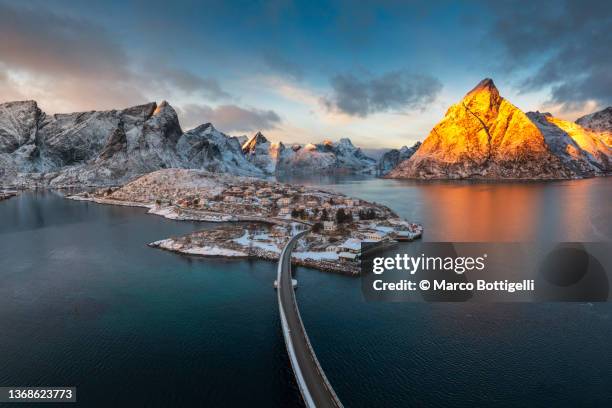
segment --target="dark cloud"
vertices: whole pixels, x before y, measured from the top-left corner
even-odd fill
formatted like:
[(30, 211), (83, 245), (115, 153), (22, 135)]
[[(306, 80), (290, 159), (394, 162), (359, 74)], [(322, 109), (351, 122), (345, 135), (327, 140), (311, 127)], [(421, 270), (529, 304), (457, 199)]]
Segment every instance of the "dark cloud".
[(279, 73), (287, 76), (296, 80), (301, 80), (303, 76), (303, 71), (299, 65), (287, 59), (282, 56), (277, 52), (273, 51), (268, 51), (263, 53), (262, 57), (265, 64), (271, 69)]
[(189, 104), (177, 109), (183, 128), (192, 128), (206, 122), (212, 122), (216, 128), (226, 132), (239, 131), (246, 131), (265, 130), (274, 128), (280, 123), (281, 119), (277, 113), (271, 110), (263, 110), (248, 108), (244, 108), (234, 105), (222, 105), (214, 108), (207, 105)]
[(589, 100), (594, 100), (603, 105), (612, 104), (612, 96), (612, 6), (608, 0), (595, 0), (589, 1), (579, 0), (543, 1), (527, 2), (519, 4), (508, 2), (486, 2), (496, 17), (491, 27), (490, 35), (501, 45), (505, 56), (503, 63), (505, 68), (523, 75), (525, 69), (533, 66), (537, 67), (520, 81), (520, 86), (523, 91), (535, 91), (551, 87), (551, 102), (561, 104), (568, 110), (578, 108)]
[(428, 75), (414, 74), (403, 71), (393, 71), (379, 76), (366, 74), (360, 77), (353, 73), (338, 74), (330, 79), (333, 90), (332, 96), (323, 98), (323, 102), (328, 109), (340, 111), (350, 115), (364, 117), (373, 113), (391, 111), (402, 111), (412, 109), (421, 109), (433, 102), (442, 88), (440, 81)]

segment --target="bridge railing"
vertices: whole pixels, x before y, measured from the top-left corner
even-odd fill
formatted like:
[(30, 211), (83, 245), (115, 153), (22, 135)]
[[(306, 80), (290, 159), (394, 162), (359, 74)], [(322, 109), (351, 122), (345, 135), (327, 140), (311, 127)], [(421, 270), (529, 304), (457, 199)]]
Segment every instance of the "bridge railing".
[[(330, 395), (335, 406), (339, 408), (343, 407), (325, 374), (317, 358), (311, 343), (305, 329), (297, 303), (297, 300), (293, 288), (290, 293), (292, 306), (298, 318), (300, 327), (299, 326), (300, 334), (304, 339), (309, 351), (309, 356), (315, 364), (318, 373), (326, 389)], [(279, 268), (278, 285), (280, 288), (280, 281), (282, 273), (282, 260), (283, 256), (289, 256), (288, 267), (288, 278), (292, 279), (291, 253), (287, 254), (286, 255), (284, 250), (281, 256), (281, 260), (279, 263)], [(309, 231), (302, 233), (300, 237), (307, 234)]]

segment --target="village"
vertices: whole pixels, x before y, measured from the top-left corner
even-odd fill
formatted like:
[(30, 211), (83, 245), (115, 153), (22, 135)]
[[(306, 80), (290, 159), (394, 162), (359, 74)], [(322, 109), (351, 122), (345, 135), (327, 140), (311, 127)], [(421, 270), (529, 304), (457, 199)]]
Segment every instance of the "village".
[(170, 177), (164, 172), (182, 170), (165, 170), (154, 177), (146, 176), (122, 187), (102, 189), (92, 193), (83, 193), (71, 198), (107, 204), (130, 205), (148, 207), (150, 213), (172, 219), (214, 222), (239, 222), (211, 230), (204, 230), (185, 236), (156, 241), (151, 246), (191, 255), (277, 259), (284, 245), (297, 230), (308, 228), (312, 231), (302, 239), (293, 254), (294, 262), (326, 270), (354, 274), (358, 273), (362, 247), (362, 243), (384, 246), (399, 241), (409, 241), (420, 237), (423, 231), (421, 225), (402, 220), (388, 207), (320, 189), (249, 178), (222, 176), (203, 178), (183, 173)]

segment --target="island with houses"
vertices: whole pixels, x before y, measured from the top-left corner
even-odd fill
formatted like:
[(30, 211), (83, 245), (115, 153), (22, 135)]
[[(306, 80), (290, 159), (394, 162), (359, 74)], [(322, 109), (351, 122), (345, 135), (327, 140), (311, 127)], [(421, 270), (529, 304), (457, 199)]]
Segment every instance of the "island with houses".
[(398, 241), (410, 241), (421, 237), (424, 228), (419, 224), (401, 219), (388, 207), (317, 188), (288, 184), (248, 177), (240, 177), (201, 170), (177, 169), (166, 169), (150, 173), (120, 187), (109, 187), (73, 195), (68, 198), (106, 204), (146, 207), (149, 213), (171, 219), (221, 223), (218, 228), (201, 230), (183, 236), (166, 238), (150, 243), (149, 246), (188, 255), (277, 260), (285, 243), (296, 233), (307, 228), (311, 232), (301, 239), (293, 254), (292, 263), (322, 270), (354, 275), (359, 274), (362, 243), (375, 243), (374, 247), (390, 245)]

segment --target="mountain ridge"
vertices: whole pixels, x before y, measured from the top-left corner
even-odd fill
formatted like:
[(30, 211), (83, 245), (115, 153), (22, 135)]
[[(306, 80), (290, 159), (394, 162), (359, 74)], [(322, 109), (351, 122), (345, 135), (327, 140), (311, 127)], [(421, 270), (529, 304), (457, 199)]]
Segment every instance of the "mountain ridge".
[[(314, 145), (314, 150), (302, 145), (285, 146), (282, 142), (270, 143), (260, 131), (251, 138), (229, 136), (217, 130), (212, 123), (205, 123), (186, 131), (182, 130), (176, 111), (168, 102), (152, 102), (121, 109), (67, 113), (47, 114), (40, 109), (35, 100), (0, 103), (0, 184), (13, 187), (32, 187), (93, 186), (122, 184), (145, 173), (166, 168), (193, 168), (242, 176), (265, 177), (273, 175), (279, 170), (283, 172), (304, 172), (361, 171), (365, 167), (374, 165), (375, 161), (367, 157), (347, 139), (334, 143)], [(259, 145), (266, 145), (264, 149), (249, 151), (248, 142), (252, 142), (254, 150)]]
[[(565, 121), (523, 112), (500, 95), (493, 81), (489, 78), (485, 78), (464, 96), (462, 100), (450, 106), (442, 120), (435, 126), (419, 148), (409, 159), (405, 160), (387, 174), (388, 178), (457, 179), (564, 179), (586, 177), (610, 173), (610, 151), (604, 144), (598, 143), (599, 136), (571, 126)], [(573, 151), (562, 151), (562, 146)], [(555, 147), (548, 146), (556, 143)]]

